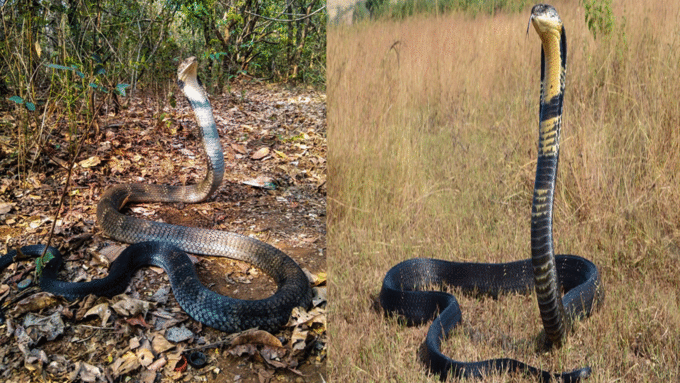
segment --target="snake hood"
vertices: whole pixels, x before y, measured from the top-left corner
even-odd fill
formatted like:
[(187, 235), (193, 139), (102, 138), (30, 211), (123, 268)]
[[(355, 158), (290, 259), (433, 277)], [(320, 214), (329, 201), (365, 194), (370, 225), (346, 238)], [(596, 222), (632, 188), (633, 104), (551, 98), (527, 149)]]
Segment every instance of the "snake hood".
[[(197, 68), (198, 64), (195, 55), (184, 60), (179, 66), (177, 72), (178, 82), (185, 83), (190, 80), (197, 78)], [(182, 85), (179, 86), (182, 87)]]
[(529, 23), (534, 25), (540, 37), (545, 35), (545, 34), (550, 32), (561, 35), (561, 30), (563, 27), (562, 20), (554, 7), (546, 4), (537, 4), (532, 9)]

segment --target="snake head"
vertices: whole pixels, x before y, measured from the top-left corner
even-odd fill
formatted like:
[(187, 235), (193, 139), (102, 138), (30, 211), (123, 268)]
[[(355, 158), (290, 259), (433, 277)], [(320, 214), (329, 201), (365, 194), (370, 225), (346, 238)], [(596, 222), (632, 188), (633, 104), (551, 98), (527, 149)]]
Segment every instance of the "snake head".
[(195, 56), (191, 56), (183, 61), (178, 68), (177, 74), (178, 78), (178, 82), (185, 83), (197, 77), (197, 68), (198, 64), (197, 60)]
[[(559, 34), (562, 29), (562, 20), (554, 7), (547, 4), (538, 4), (532, 7), (529, 23), (533, 24), (538, 34), (542, 37), (547, 33), (552, 33)], [(527, 33), (528, 35), (529, 25), (527, 27)]]

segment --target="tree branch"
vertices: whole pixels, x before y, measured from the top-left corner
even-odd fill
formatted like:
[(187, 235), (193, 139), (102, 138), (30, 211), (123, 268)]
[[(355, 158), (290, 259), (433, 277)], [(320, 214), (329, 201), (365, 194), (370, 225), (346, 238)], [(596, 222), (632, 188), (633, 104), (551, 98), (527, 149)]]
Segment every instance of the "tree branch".
[(326, 5), (324, 5), (308, 15), (306, 15), (297, 19), (281, 19), (271, 18), (257, 14), (247, 11), (244, 12), (267, 20), (279, 22), (295, 22), (303, 20), (311, 17), (315, 14), (321, 11), (326, 8)]

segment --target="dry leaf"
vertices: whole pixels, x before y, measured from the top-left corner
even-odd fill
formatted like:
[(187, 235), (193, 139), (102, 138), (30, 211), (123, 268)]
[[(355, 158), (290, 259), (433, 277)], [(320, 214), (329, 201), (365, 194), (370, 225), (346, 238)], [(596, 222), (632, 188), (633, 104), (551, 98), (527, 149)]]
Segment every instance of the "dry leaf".
[(167, 363), (168, 362), (166, 358), (164, 357), (160, 357), (159, 359), (147, 366), (147, 369), (151, 371), (157, 371), (164, 367)]
[(102, 320), (100, 325), (104, 328), (108, 320), (112, 314), (112, 313), (109, 307), (108, 303), (103, 303), (95, 306), (91, 308), (84, 314), (83, 318), (87, 317), (91, 315), (96, 315)]
[(13, 317), (19, 316), (27, 312), (38, 311), (59, 304), (62, 299), (47, 292), (39, 292), (16, 303), (14, 307), (8, 311), (8, 314)]
[(297, 307), (292, 310), (291, 314), (291, 318), (288, 323), (286, 327), (294, 327), (303, 324), (310, 326), (314, 324), (320, 324), (324, 326), (326, 325), (326, 311), (324, 308), (316, 307), (309, 311), (307, 311), (300, 307)]
[(85, 160), (79, 162), (79, 165), (84, 168), (87, 168), (92, 167), (98, 165), (101, 163), (101, 159), (97, 156), (93, 156)]
[(251, 356), (257, 353), (257, 348), (255, 345), (251, 344), (240, 344), (242, 345), (237, 345), (230, 348), (229, 351), (230, 355), (241, 357), (239, 356), (247, 355)]
[(140, 314), (136, 316), (125, 320), (128, 324), (135, 326), (138, 326), (146, 328), (150, 328), (153, 327), (146, 323), (142, 315)]
[(229, 146), (236, 152), (243, 155), (247, 154), (247, 150), (245, 146), (244, 145), (236, 144), (233, 143)]
[(5, 298), (5, 297), (9, 292), (10, 290), (9, 285), (4, 284), (0, 284), (0, 300)]
[(139, 347), (140, 347), (141, 343), (140, 342), (139, 337), (132, 337), (129, 342), (129, 346), (128, 346), (130, 350), (133, 350)]
[(28, 218), (29, 223), (29, 227), (32, 229), (38, 228), (40, 226), (45, 222), (49, 221), (50, 219), (49, 217), (45, 217), (36, 216)]
[(268, 332), (263, 330), (246, 330), (236, 337), (231, 343), (231, 345), (252, 344), (257, 344), (268, 345), (276, 347), (282, 347), (281, 341), (277, 338)]
[(280, 157), (285, 160), (288, 159), (288, 155), (287, 157), (286, 154), (281, 151), (277, 150), (274, 150), (275, 153)]
[(262, 147), (254, 153), (251, 156), (252, 159), (257, 160), (263, 159), (265, 157), (269, 155), (270, 151), (271, 150), (267, 147)]
[(130, 372), (140, 367), (140, 365), (136, 356), (132, 351), (129, 351), (119, 358), (115, 360), (111, 367), (114, 378), (119, 376)]
[(114, 245), (109, 245), (99, 251), (101, 255), (103, 255), (109, 262), (113, 262), (126, 248), (126, 246)]
[(308, 279), (312, 284), (313, 286), (317, 286), (325, 284), (327, 280), (327, 276), (326, 272), (319, 272), (318, 274), (314, 274), (305, 268), (303, 268), (303, 271), (306, 275)]
[(98, 297), (92, 294), (90, 294), (81, 302), (80, 306), (75, 315), (75, 319), (78, 321), (82, 320), (90, 309), (95, 306), (98, 299)]
[(306, 341), (309, 333), (309, 330), (306, 329), (304, 330), (299, 327), (295, 327), (291, 336), (292, 349), (298, 351), (305, 349), (306, 345)]
[(140, 348), (140, 349), (136, 351), (137, 361), (138, 359), (139, 364), (145, 367), (149, 366), (154, 360), (154, 356), (152, 352), (152, 351), (147, 348)]
[(166, 351), (175, 347), (175, 344), (171, 343), (160, 334), (156, 333), (153, 337), (152, 342), (152, 347), (153, 351), (157, 353), (161, 353)]
[(184, 346), (178, 345), (178, 349), (175, 352), (166, 354), (167, 359), (167, 363), (164, 370), (165, 375), (172, 376), (175, 372), (174, 370), (178, 363), (178, 362), (182, 361), (182, 354), (184, 350)]
[(263, 369), (259, 369), (261, 370), (258, 370), (258, 377), (259, 383), (270, 383), (272, 379), (274, 376), (274, 372)]
[(110, 307), (120, 315), (125, 316), (133, 316), (142, 314), (144, 317), (149, 310), (151, 306), (150, 302), (145, 301), (132, 298), (125, 295), (118, 295), (112, 299), (117, 301)]
[(8, 203), (0, 202), (0, 214), (5, 214), (9, 212), (15, 204), (13, 203)]
[(65, 327), (59, 312), (55, 312), (51, 315), (46, 317), (40, 317), (32, 313), (28, 313), (24, 318), (23, 325), (31, 337), (35, 340), (39, 340), (40, 338), (44, 338), (48, 341), (52, 341), (64, 333), (64, 329)]
[(281, 347), (277, 347), (265, 346), (262, 350), (261, 355), (266, 358), (264, 359), (275, 360), (279, 360), (285, 357), (287, 352), (285, 348)]
[(156, 375), (155, 370), (151, 370), (147, 367), (148, 370), (140, 372), (140, 378), (139, 382), (142, 383), (153, 383), (156, 379)]
[(320, 285), (325, 283), (327, 279), (327, 273), (325, 272), (321, 272), (317, 274), (318, 279), (319, 280), (315, 281), (316, 285)]
[(313, 306), (314, 307), (321, 306), (321, 305), (326, 303), (327, 301), (327, 289), (324, 285), (324, 287), (314, 287), (313, 290), (314, 294), (312, 302)]
[(75, 365), (75, 369), (69, 376), (69, 381), (75, 381), (79, 379), (84, 382), (96, 382), (105, 380), (101, 370), (97, 367), (84, 362), (77, 362)]

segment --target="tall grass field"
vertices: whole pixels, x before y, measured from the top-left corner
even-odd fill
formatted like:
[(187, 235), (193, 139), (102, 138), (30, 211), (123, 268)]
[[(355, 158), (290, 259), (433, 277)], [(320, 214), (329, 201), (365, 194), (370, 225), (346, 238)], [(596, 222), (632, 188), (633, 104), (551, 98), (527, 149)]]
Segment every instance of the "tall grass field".
[[(397, 262), (418, 256), (470, 262), (505, 262), (530, 258), (530, 212), (537, 152), (540, 66), (540, 41), (533, 27), (526, 33), (532, 3), (521, 12), (472, 15), (461, 13), (409, 17), (400, 21), (373, 21), (328, 27), (329, 179), (328, 204), (330, 306), (329, 375), (333, 382), (437, 382), (418, 357), (428, 326), (410, 327), (384, 314), (376, 301), (384, 275)], [(576, 254), (595, 262), (602, 276), (606, 297), (603, 305), (590, 317), (577, 321), (563, 348), (546, 350), (535, 294), (502, 296), (498, 299), (470, 297), (453, 290), (461, 304), (463, 320), (442, 348), (453, 359), (472, 361), (494, 358), (513, 358), (555, 373), (591, 366), (593, 373), (588, 382), (680, 382), (680, 3), (676, 1), (624, 0), (613, 3), (614, 24), (609, 34), (593, 36), (585, 21), (585, 9), (576, 1), (554, 1), (565, 25), (568, 41), (567, 80), (554, 214), (555, 247), (558, 254)], [(536, 379), (512, 373), (487, 376), (487, 382), (532, 382)]]

